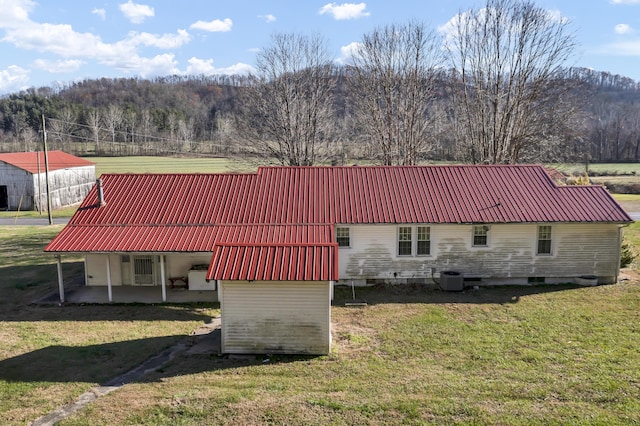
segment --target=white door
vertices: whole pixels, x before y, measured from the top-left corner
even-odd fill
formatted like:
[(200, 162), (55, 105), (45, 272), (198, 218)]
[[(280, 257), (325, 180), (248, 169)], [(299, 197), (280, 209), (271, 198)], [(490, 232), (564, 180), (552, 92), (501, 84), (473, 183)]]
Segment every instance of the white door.
[(134, 256), (134, 285), (149, 286), (155, 284), (155, 273), (154, 256), (148, 255), (141, 255), (137, 256)]

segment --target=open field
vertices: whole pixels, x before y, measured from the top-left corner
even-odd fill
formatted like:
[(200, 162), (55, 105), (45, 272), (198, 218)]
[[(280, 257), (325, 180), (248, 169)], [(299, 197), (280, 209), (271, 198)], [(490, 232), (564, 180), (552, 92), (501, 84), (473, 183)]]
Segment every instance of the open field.
[[(450, 424), (624, 424), (640, 422), (640, 324), (640, 279), (637, 271), (627, 270), (630, 279), (615, 285), (587, 288), (560, 286), (488, 288), (457, 293), (444, 293), (417, 286), (357, 289), (358, 298), (368, 301), (366, 308), (344, 307), (344, 302), (351, 297), (350, 289), (337, 289), (332, 315), (334, 347), (331, 355), (319, 357), (277, 357), (233, 360), (213, 354), (179, 355), (170, 363), (100, 399), (61, 423), (65, 425), (106, 424), (329, 424), (445, 423)], [(132, 305), (86, 306), (33, 306), (29, 302), (55, 288), (55, 268), (50, 257), (39, 251), (61, 227), (48, 227), (7, 227), (0, 235), (0, 342), (0, 424), (23, 424), (73, 400), (92, 387), (120, 374), (179, 341), (189, 341), (188, 333), (219, 313), (217, 305), (153, 306)], [(65, 257), (66, 274), (79, 273), (77, 259)], [(636, 241), (640, 239), (640, 227), (635, 224), (624, 231)], [(32, 271), (41, 268), (36, 278)]]
[[(634, 173), (640, 175), (640, 163), (590, 163), (588, 166), (590, 173), (605, 174), (612, 176), (617, 175), (632, 174)], [(585, 165), (578, 163), (562, 163), (560, 164), (550, 164), (550, 166), (554, 167), (566, 174), (583, 174), (585, 170)]]
[(96, 176), (106, 173), (217, 173), (241, 171), (247, 171), (246, 166), (226, 158), (199, 158), (177, 157), (134, 156), (132, 157), (85, 157), (86, 160), (96, 163)]

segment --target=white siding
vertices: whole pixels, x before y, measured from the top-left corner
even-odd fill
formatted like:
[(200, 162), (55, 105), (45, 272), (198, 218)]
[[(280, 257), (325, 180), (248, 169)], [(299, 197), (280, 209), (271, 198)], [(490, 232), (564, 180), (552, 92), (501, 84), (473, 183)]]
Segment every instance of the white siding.
[(350, 225), (351, 248), (339, 248), (340, 279), (383, 279), (388, 280), (427, 279), (431, 277), (431, 268), (435, 268), (436, 274), (444, 270), (455, 270), (463, 273), (466, 277), (512, 279), (514, 283), (525, 281), (527, 277), (548, 277), (550, 282), (555, 278), (563, 279), (584, 275), (595, 275), (603, 278), (602, 283), (616, 276), (619, 250), (618, 224), (552, 224), (552, 255), (536, 255), (537, 233), (537, 224), (512, 224), (490, 225), (487, 247), (472, 247), (472, 225), (427, 225), (431, 227), (431, 256), (397, 256), (397, 225)]
[(222, 353), (258, 353), (309, 354), (327, 354), (330, 350), (330, 282), (266, 282), (222, 281), (220, 291), (222, 315)]
[(120, 255), (114, 254), (109, 255), (103, 254), (86, 254), (85, 259), (86, 285), (89, 286), (108, 286), (107, 275), (107, 256), (110, 256), (111, 282), (113, 286), (118, 286), (122, 285), (122, 279)]

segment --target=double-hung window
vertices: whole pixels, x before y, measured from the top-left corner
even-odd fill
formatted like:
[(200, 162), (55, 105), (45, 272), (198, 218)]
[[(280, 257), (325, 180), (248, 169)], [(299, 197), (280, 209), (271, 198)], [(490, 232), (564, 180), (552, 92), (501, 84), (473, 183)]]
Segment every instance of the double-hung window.
[(548, 255), (552, 253), (552, 229), (550, 225), (542, 225), (538, 226), (537, 239), (537, 254), (542, 255)]
[(419, 256), (430, 255), (431, 242), (430, 235), (430, 227), (426, 226), (417, 226), (417, 255)]
[(339, 247), (350, 247), (350, 228), (346, 227), (336, 227), (335, 230), (336, 237), (336, 241)]
[(488, 244), (488, 227), (484, 225), (474, 225), (473, 228), (473, 247), (486, 247)]
[(398, 256), (412, 256), (412, 226), (402, 226), (398, 228)]

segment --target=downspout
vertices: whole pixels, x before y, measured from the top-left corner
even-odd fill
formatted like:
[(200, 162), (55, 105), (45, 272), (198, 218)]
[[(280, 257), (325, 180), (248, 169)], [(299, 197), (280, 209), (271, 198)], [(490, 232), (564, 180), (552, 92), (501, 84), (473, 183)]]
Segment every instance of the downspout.
[(111, 269), (110, 254), (107, 254), (107, 274), (108, 294), (108, 301), (112, 303), (112, 288), (111, 273)]
[(160, 256), (161, 282), (162, 294), (162, 301), (166, 303), (166, 288), (165, 267), (164, 256), (162, 253)]
[(64, 284), (63, 278), (62, 267), (61, 257), (62, 256), (58, 255), (56, 256), (57, 262), (57, 268), (58, 280), (59, 292), (60, 302), (62, 305), (65, 301)]

